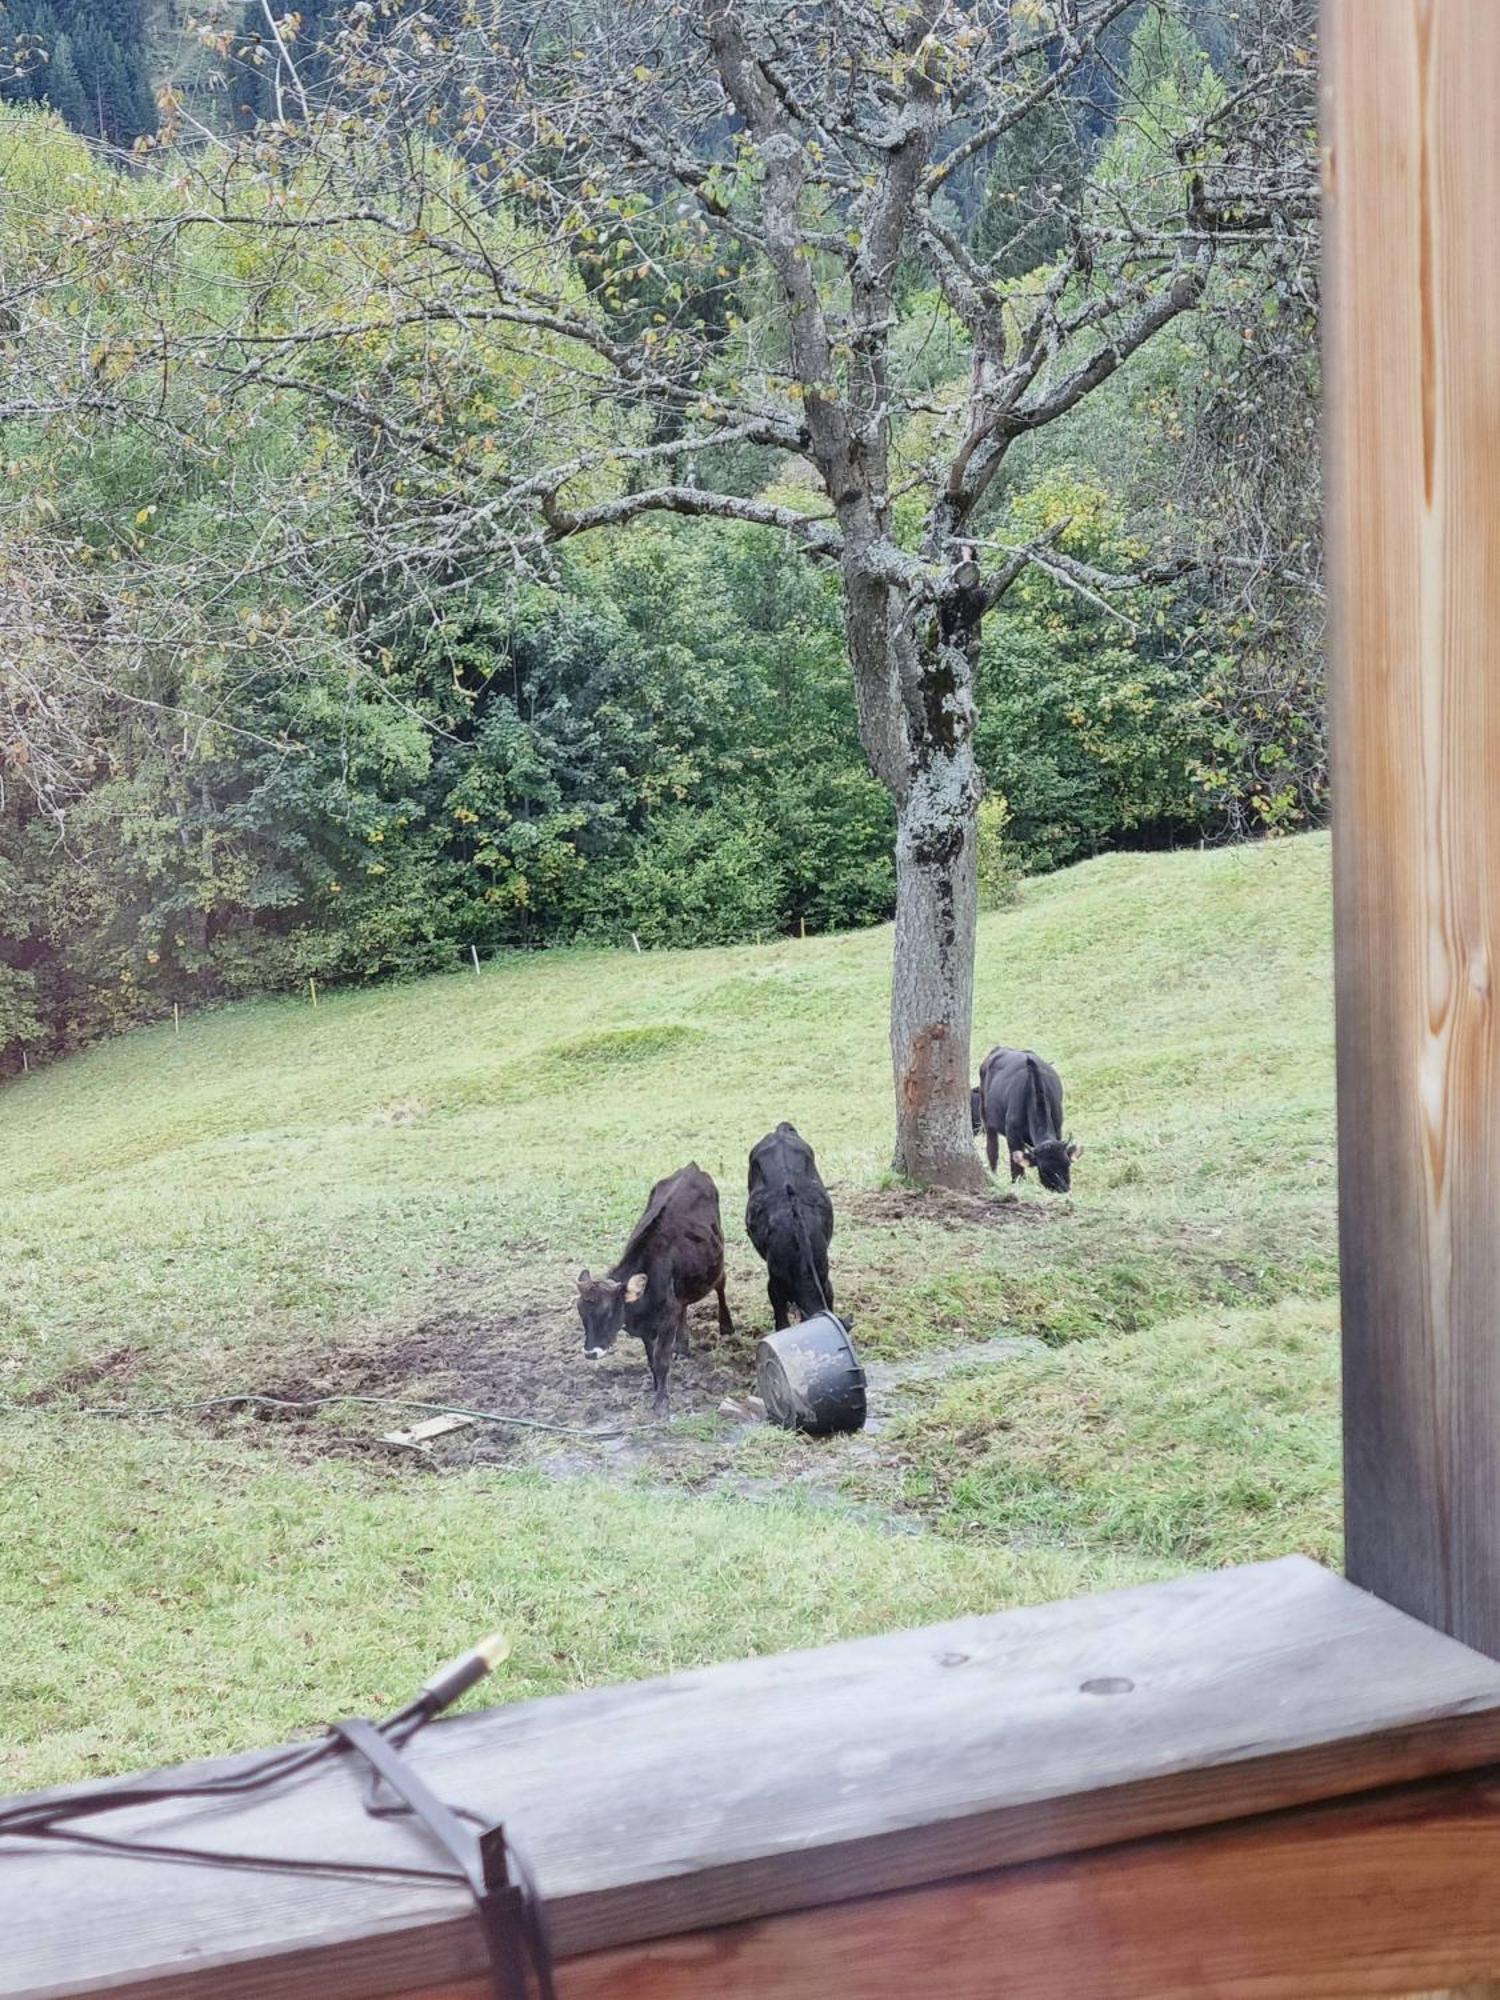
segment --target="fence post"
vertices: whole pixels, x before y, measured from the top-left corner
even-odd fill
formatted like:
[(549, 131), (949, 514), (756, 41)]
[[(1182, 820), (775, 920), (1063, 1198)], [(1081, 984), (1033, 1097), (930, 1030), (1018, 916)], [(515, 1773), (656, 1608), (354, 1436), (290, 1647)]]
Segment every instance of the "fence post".
[(1335, 880), (1347, 1565), (1351, 1580), (1491, 1655), (1500, 1655), (1500, 840), (1500, 267), (1492, 225), (1500, 204), (1500, 5), (1482, 0), (1324, 0), (1325, 166), (1329, 234), (1325, 347), (1330, 393), (1329, 511), (1334, 608), (1333, 697)]

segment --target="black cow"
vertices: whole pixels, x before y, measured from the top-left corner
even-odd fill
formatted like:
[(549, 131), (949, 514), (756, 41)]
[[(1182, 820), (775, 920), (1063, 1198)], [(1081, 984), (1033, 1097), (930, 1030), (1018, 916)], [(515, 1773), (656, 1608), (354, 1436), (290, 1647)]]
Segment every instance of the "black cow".
[(673, 1352), (686, 1345), (686, 1307), (716, 1292), (720, 1334), (734, 1333), (725, 1293), (724, 1248), (718, 1191), (713, 1179), (692, 1162), (656, 1184), (619, 1260), (603, 1278), (594, 1279), (586, 1267), (577, 1278), (577, 1306), (583, 1324), (585, 1355), (597, 1359), (613, 1345), (622, 1327), (642, 1338), (653, 1387), (655, 1413), (665, 1415), (669, 1407), (668, 1380)]
[(802, 1320), (834, 1306), (827, 1251), (833, 1231), (833, 1209), (810, 1146), (785, 1120), (755, 1145), (750, 1154), (746, 1226), (751, 1242), (768, 1267), (768, 1293), (777, 1330), (789, 1325), (789, 1309), (795, 1307)]
[(998, 1168), (999, 1136), (1004, 1133), (1013, 1180), (1021, 1179), (1027, 1167), (1034, 1167), (1043, 1186), (1054, 1193), (1069, 1193), (1072, 1163), (1080, 1156), (1082, 1148), (1062, 1136), (1063, 1110), (1062, 1086), (1057, 1071), (1033, 1052), (999, 1047), (990, 1052), (981, 1064), (979, 1087), (971, 1092), (971, 1114), (974, 1131), (985, 1130), (987, 1159), (992, 1172)]

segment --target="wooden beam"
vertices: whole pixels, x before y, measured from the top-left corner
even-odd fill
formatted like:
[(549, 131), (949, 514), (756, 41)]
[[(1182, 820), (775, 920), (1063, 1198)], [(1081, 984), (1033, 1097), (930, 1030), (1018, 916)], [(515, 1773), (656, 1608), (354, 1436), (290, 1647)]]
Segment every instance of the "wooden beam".
[[(703, 2000), (706, 1995), (739, 1994), (769, 2000), (898, 2000), (939, 1989), (947, 2000), (1272, 2000), (1354, 2000), (1374, 1995), (1482, 2000), (1498, 1989), (1470, 1983), (1500, 1968), (1500, 1782), (1488, 1774), (1103, 1851), (924, 1889), (583, 1957), (561, 1967), (559, 2000)], [(401, 2000), (488, 2000), (482, 1984), (466, 1982), (412, 1991)]]
[(1500, 730), (1500, 267), (1493, 236), (1500, 195), (1500, 7), (1490, 0), (1324, 0), (1330, 454), (1328, 492), (1334, 586), (1335, 887), (1348, 1574), (1358, 1583), (1492, 1655), (1500, 1655)]
[[(503, 1821), (533, 1863), (563, 1958), (908, 1888), (1500, 1761), (1500, 1668), (1304, 1560), (1296, 1559), (502, 1709), (434, 1728), (416, 1741), (413, 1760), (442, 1798)], [(172, 2000), (361, 2000), (476, 1974), (483, 1960), (468, 1898), (451, 1886), (244, 1874), (0, 1844), (0, 1996), (149, 1991)], [(340, 1762), (277, 1792), (114, 1815), (102, 1830), (238, 1852), (433, 1865), (419, 1829), (363, 1814), (359, 1775)]]

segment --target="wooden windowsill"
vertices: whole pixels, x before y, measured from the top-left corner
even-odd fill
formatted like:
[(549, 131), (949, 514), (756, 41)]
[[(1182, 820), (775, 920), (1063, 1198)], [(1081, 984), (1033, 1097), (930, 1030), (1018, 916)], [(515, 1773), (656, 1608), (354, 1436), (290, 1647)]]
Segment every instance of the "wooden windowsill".
[[(441, 1797), (503, 1821), (534, 1867), (563, 1958), (1228, 1822), (1500, 1762), (1500, 1667), (1298, 1557), (1248, 1568), (489, 1711), (431, 1728), (410, 1754)], [(472, 1978), (484, 1961), (467, 1897), (445, 1886), (247, 1874), (8, 1844), (0, 1849), (0, 1995), (54, 1996), (148, 1989), (157, 1995), (355, 2000)], [(211, 1807), (163, 1807), (112, 1816), (107, 1829), (242, 1852), (438, 1865), (418, 1830), (363, 1813), (359, 1775), (338, 1762), (282, 1789)], [(242, 1758), (193, 1768), (223, 1772)]]

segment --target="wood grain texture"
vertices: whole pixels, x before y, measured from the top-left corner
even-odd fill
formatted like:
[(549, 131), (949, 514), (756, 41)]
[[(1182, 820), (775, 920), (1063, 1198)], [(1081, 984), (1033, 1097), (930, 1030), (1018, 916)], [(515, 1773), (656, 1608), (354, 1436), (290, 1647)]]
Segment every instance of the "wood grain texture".
[[(428, 1731), (413, 1757), (441, 1797), (502, 1819), (532, 1860), (564, 1955), (848, 1899), (1500, 1761), (1500, 1668), (1300, 1558), (494, 1711)], [(475, 1973), (479, 1947), (465, 1897), (449, 1889), (236, 1874), (37, 1851), (0, 1853), (0, 1995), (147, 1990), (188, 2000), (317, 1993), (317, 2000), (354, 2000)], [(117, 1816), (116, 1827), (224, 1849), (430, 1864), (434, 1857), (412, 1829), (364, 1817), (354, 1773), (335, 1765), (275, 1796)]]
[(1491, 223), (1500, 202), (1500, 10), (1491, 0), (1324, 0), (1329, 295), (1325, 337), (1330, 393), (1329, 511), (1334, 587), (1335, 880), (1348, 1572), (1354, 1580), (1491, 1655), (1500, 1654), (1500, 1029), (1494, 989), (1500, 969), (1500, 279)]
[[(1500, 1990), (1481, 1981), (1500, 1966), (1500, 1782), (1490, 1776), (1396, 1790), (1352, 1805), (1320, 1807), (1003, 1871), (980, 1878), (578, 1958), (561, 1968), (560, 2000), (703, 2000), (716, 1995), (754, 1995), (756, 2000), (900, 2000), (932, 1992), (953, 2000), (1360, 2000), (1358, 1996), (1482, 2000)], [(481, 1985), (467, 1982), (408, 1994), (402, 2000), (487, 2000)]]

